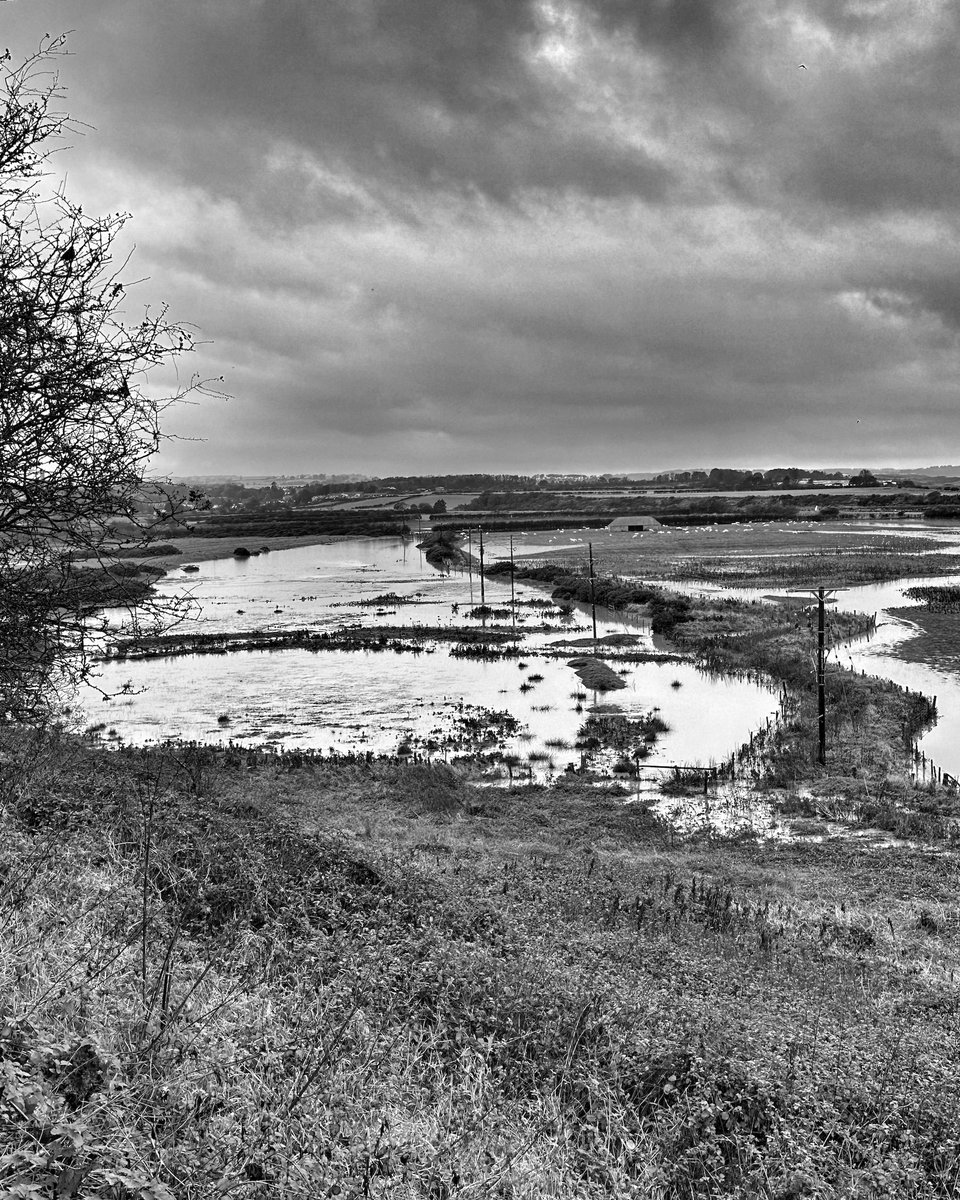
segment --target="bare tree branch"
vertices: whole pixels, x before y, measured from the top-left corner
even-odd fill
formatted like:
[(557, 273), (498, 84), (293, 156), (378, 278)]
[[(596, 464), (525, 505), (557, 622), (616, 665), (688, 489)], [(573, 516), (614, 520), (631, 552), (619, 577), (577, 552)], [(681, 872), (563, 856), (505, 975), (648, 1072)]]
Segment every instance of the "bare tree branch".
[[(134, 323), (124, 319), (128, 288), (111, 259), (113, 243), (129, 218), (124, 213), (92, 218), (47, 184), (49, 158), (71, 123), (60, 107), (62, 99), (55, 63), (67, 48), (63, 37), (46, 39), (36, 54), (16, 68), (7, 54), (0, 58), (0, 721), (38, 721), (50, 714), (59, 690), (88, 675), (97, 626), (90, 616), (107, 602), (133, 605), (145, 620), (176, 619), (177, 607), (145, 603), (147, 586), (115, 552), (122, 543), (145, 541), (179, 517), (185, 501), (173, 489), (147, 480), (146, 470), (161, 441), (160, 417), (167, 407), (192, 392), (211, 390), (195, 376), (172, 395), (157, 400), (144, 389), (148, 371), (196, 349), (190, 329), (169, 319), (166, 308), (148, 309)], [(77, 569), (77, 561), (94, 559), (95, 571)]]

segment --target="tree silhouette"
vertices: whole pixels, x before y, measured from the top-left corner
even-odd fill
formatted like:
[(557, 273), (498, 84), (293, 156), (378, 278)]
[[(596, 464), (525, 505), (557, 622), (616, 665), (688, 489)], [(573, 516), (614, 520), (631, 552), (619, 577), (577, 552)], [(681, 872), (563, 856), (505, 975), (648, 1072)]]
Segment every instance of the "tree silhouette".
[[(56, 685), (88, 674), (92, 641), (90, 610), (105, 598), (134, 600), (140, 590), (119, 569), (114, 551), (121, 542), (148, 537), (157, 520), (177, 510), (177, 500), (167, 487), (148, 478), (148, 463), (161, 442), (160, 417), (166, 408), (201, 383), (195, 377), (162, 400), (144, 390), (146, 371), (195, 348), (190, 331), (168, 319), (166, 309), (146, 309), (133, 321), (126, 316), (127, 288), (111, 259), (112, 245), (128, 218), (120, 213), (91, 218), (50, 182), (49, 157), (72, 126), (64, 113), (55, 60), (66, 51), (64, 38), (47, 38), (27, 61), (14, 67), (8, 51), (0, 60), (0, 721), (41, 720), (49, 711)], [(78, 571), (75, 562), (94, 559), (97, 575)]]
[(860, 470), (857, 475), (850, 478), (850, 487), (871, 488), (880, 487), (880, 482), (875, 475), (865, 468)]

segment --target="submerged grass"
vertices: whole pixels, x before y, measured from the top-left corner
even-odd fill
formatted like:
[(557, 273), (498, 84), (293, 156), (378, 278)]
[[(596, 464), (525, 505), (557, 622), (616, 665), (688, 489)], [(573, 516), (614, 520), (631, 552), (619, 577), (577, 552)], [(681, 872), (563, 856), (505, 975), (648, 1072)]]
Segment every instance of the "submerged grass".
[(214, 767), (198, 752), (101, 751), (63, 739), (32, 746), (32, 769), (5, 775), (0, 846), (0, 1193), (13, 1196), (207, 1197), (212, 1195), (441, 1197), (954, 1196), (960, 1169), (956, 970), (960, 953), (960, 881), (953, 854), (920, 849), (709, 842), (681, 844), (644, 806), (575, 778), (550, 788), (477, 789), (447, 766)]

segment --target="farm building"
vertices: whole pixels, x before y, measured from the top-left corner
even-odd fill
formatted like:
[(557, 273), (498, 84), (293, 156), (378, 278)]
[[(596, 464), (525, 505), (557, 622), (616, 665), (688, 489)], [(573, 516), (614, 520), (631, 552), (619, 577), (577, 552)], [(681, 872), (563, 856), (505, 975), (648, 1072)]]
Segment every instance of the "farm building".
[(661, 523), (653, 516), (637, 515), (628, 515), (615, 518), (606, 528), (612, 530), (638, 532), (661, 529)]

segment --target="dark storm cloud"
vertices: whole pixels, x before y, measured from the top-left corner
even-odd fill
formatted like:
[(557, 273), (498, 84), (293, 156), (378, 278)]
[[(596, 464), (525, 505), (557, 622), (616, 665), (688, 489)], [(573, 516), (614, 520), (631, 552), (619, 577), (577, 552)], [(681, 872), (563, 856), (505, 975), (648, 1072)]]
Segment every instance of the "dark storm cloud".
[(182, 431), (211, 438), (190, 451), (193, 468), (303, 469), (532, 468), (614, 469), (706, 458), (747, 460), (766, 445), (812, 462), (814, 430), (836, 429), (832, 450), (899, 447), (896, 423), (908, 411), (918, 438), (928, 422), (933, 446), (960, 430), (956, 392), (960, 319), (957, 6), (933, 0), (591, 0), (83, 0), (27, 0), (2, 6), (22, 35), (77, 26), (65, 72), (71, 109), (95, 127), (63, 161), (88, 209), (130, 208), (145, 302), (163, 299), (202, 328), (201, 374), (224, 375), (235, 399), (227, 411), (187, 410)]
[(911, 273), (905, 276), (897, 274), (860, 284), (864, 298), (879, 313), (907, 321), (916, 321), (926, 316), (933, 317), (955, 341), (960, 335), (960, 263), (951, 271), (943, 270), (927, 273)]
[(788, 189), (810, 201), (855, 213), (954, 209), (960, 192), (960, 147), (954, 129), (956, 107), (960, 102), (960, 79), (953, 63), (949, 74), (941, 69), (938, 55), (930, 55), (917, 64), (891, 64), (889, 76), (837, 80), (826, 99), (811, 102), (813, 120), (804, 121), (802, 138), (791, 138), (788, 143), (798, 156), (795, 165), (784, 170), (784, 181)]
[(903, 285), (908, 294), (912, 294), (923, 309), (934, 314), (942, 320), (944, 324), (955, 333), (960, 333), (960, 266), (951, 275), (912, 282)]
[[(388, 214), (423, 220), (422, 197), (449, 194), (513, 204), (527, 192), (710, 203), (725, 195), (760, 206), (784, 203), (859, 213), (951, 206), (960, 183), (960, 147), (952, 129), (960, 98), (960, 72), (956, 71), (957, 15), (949, 6), (926, 21), (901, 0), (788, 0), (774, 12), (756, 0), (559, 0), (552, 5), (529, 0), (274, 0), (91, 0), (82, 8), (38, 0), (34, 11), (78, 19), (75, 48), (85, 62), (86, 110), (104, 142), (130, 163), (236, 199), (257, 216), (292, 228), (318, 219), (351, 221)], [(610, 45), (558, 66), (549, 56), (550, 40), (564, 37), (565, 21), (577, 34), (594, 28)], [(925, 36), (910, 36), (919, 20)]]
[(956, 116), (960, 102), (960, 74), (957, 70), (958, 10), (953, 5), (932, 5), (925, 12), (897, 0), (839, 5), (829, 0), (806, 7), (807, 22), (815, 18), (831, 35), (827, 43), (812, 25), (808, 51), (798, 44), (798, 54), (810, 55), (793, 103), (770, 130), (781, 151), (771, 139), (769, 153), (785, 195), (803, 199), (813, 210), (818, 206), (855, 217), (867, 213), (955, 210), (960, 192), (960, 142), (956, 134)]
[(887, 36), (892, 35), (902, 41), (905, 19), (918, 14), (928, 23), (938, 20), (946, 26), (955, 25), (958, 17), (950, 4), (943, 4), (941, 13), (937, 12), (937, 3), (926, 5), (923, 13), (914, 0), (802, 0), (795, 9), (809, 17), (812, 22), (845, 39), (873, 39), (878, 35)]
[[(532, 53), (544, 31), (537, 6), (523, 0), (422, 0), (315, 3), (311, 0), (274, 0), (272, 4), (198, 3), (193, 0), (165, 0), (164, 4), (107, 0), (98, 5), (99, 53), (111, 66), (102, 75), (104, 111), (113, 114), (109, 138), (120, 141), (126, 155), (205, 183), (206, 187), (257, 200), (269, 211), (285, 189), (267, 151), (280, 145), (301, 149), (329, 172), (354, 174), (371, 202), (396, 205), (409, 190), (475, 192), (506, 204), (522, 189), (579, 190), (599, 197), (625, 193), (661, 198), (670, 173), (641, 149), (616, 142), (570, 105), (562, 83), (537, 70)], [(322, 187), (311, 199), (325, 209)]]
[(635, 0), (585, 0), (604, 28), (618, 32), (625, 31), (633, 35), (641, 46), (677, 56), (692, 56), (698, 59), (716, 55), (726, 50), (735, 39), (740, 15), (737, 0), (660, 0), (656, 2), (639, 3)]

